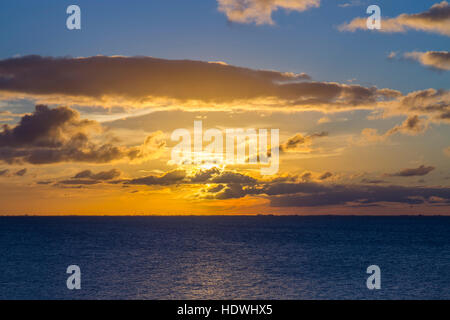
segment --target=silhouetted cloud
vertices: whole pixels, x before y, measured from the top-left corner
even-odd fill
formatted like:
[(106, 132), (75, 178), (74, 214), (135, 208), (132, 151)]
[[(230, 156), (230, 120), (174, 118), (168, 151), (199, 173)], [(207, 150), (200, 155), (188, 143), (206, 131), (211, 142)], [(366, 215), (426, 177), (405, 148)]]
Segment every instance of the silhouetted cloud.
[(363, 179), (362, 178), (361, 183), (370, 184), (378, 184), (387, 183), (387, 181), (379, 179)]
[(330, 172), (327, 172), (323, 173), (323, 174), (319, 176), (319, 180), (325, 180), (333, 176), (334, 175)]
[(232, 171), (226, 170), (222, 170), (214, 167), (206, 170), (200, 170), (189, 176), (186, 171), (181, 169), (167, 172), (160, 176), (154, 176), (154, 175), (122, 181), (126, 184), (149, 185), (159, 185), (184, 184), (201, 184), (205, 183), (212, 184), (244, 184), (249, 185), (257, 183), (258, 180), (247, 175)]
[(336, 205), (355, 206), (361, 206), (384, 203), (396, 203), (412, 205), (431, 203), (437, 197), (441, 199), (441, 204), (450, 204), (450, 188), (414, 187), (394, 186), (376, 186), (364, 184), (360, 185), (332, 184), (327, 184), (315, 182), (278, 183), (268, 182), (255, 185), (236, 184), (223, 186), (218, 192), (207, 190), (203, 198), (210, 199), (226, 199), (241, 198), (247, 196), (258, 196), (267, 197), (270, 201), (271, 206), (278, 207), (311, 207)]
[(23, 169), (22, 169), (16, 172), (15, 173), (16, 176), (23, 176), (27, 173), (27, 169), (25, 168)]
[(324, 137), (328, 136), (328, 132), (321, 132), (305, 136), (299, 133), (296, 134), (280, 145), (280, 150), (284, 152), (300, 152), (307, 153), (312, 151), (311, 147), (313, 139), (318, 138)]
[(174, 170), (163, 174), (160, 176), (156, 176), (152, 175), (144, 177), (133, 179), (123, 182), (127, 184), (138, 185), (170, 185), (180, 183), (184, 180), (186, 176), (186, 172), (183, 170)]
[(224, 171), (219, 174), (215, 176), (208, 180), (208, 182), (213, 183), (235, 184), (241, 183), (246, 184), (253, 184), (257, 182), (257, 180), (247, 175), (235, 172), (228, 171)]
[(213, 168), (205, 170), (201, 170), (195, 173), (195, 175), (190, 178), (190, 181), (194, 183), (200, 183), (205, 182), (211, 179), (212, 177), (217, 175), (220, 174), (220, 170), (218, 168), (214, 167)]
[(101, 180), (110, 180), (119, 177), (121, 174), (120, 170), (116, 169), (112, 169), (108, 171), (97, 172), (99, 173), (94, 173), (90, 170), (85, 170), (78, 173), (72, 178), (76, 179), (82, 179)]
[(436, 188), (414, 187), (392, 186), (344, 185), (336, 185), (325, 187), (323, 192), (317, 192), (312, 189), (310, 193), (305, 187), (301, 194), (296, 194), (282, 195), (271, 197), (271, 206), (278, 207), (310, 207), (340, 205), (363, 205), (385, 203), (396, 203), (412, 205), (418, 205), (432, 202), (435, 197), (442, 199), (442, 204), (450, 205), (450, 188)]
[(407, 177), (416, 176), (422, 176), (426, 175), (435, 169), (436, 168), (432, 166), (428, 166), (422, 165), (417, 168), (405, 169), (400, 171), (396, 173), (388, 174), (385, 175), (388, 176)]

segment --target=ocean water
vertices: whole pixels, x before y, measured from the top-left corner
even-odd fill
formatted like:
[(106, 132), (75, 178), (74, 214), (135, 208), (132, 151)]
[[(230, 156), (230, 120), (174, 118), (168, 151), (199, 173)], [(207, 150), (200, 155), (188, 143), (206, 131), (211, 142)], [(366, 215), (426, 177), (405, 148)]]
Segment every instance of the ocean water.
[[(242, 217), (0, 217), (0, 299), (450, 299), (450, 217)], [(73, 264), (81, 267), (81, 290), (68, 290), (66, 286), (66, 267)], [(381, 290), (368, 290), (366, 286), (367, 267), (374, 264), (381, 268)]]

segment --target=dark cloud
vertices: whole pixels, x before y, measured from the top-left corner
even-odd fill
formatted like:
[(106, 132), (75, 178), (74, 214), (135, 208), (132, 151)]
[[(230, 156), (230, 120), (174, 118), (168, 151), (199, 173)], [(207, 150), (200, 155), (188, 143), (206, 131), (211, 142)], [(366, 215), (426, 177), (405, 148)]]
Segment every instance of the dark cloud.
[(18, 176), (22, 177), (23, 176), (27, 173), (27, 169), (26, 168), (19, 170), (11, 174), (9, 169), (0, 170), (0, 177), (2, 176), (9, 177), (14, 176)]
[(305, 136), (299, 133), (296, 134), (280, 145), (280, 150), (284, 152), (309, 152), (311, 151), (309, 147), (312, 145), (312, 140), (314, 139), (328, 136), (328, 132), (321, 132)]
[(95, 173), (90, 170), (85, 170), (78, 173), (70, 179), (59, 181), (58, 183), (62, 185), (91, 185), (100, 183), (111, 180), (117, 178), (122, 174), (120, 170), (116, 169), (112, 169), (108, 171), (103, 171)]
[(158, 100), (184, 102), (188, 105), (189, 100), (208, 104), (253, 101), (261, 105), (261, 100), (276, 100), (276, 106), (319, 106), (326, 103), (328, 107), (347, 108), (353, 106), (363, 105), (400, 96), (399, 92), (387, 89), (368, 88), (356, 85), (322, 82), (303, 82), (310, 79), (308, 75), (249, 69), (224, 64), (185, 60), (169, 60), (146, 57), (113, 57), (99, 56), (83, 58), (58, 58), (35, 56), (22, 57), (0, 60), (0, 91), (41, 96), (53, 96), (76, 97), (84, 99), (89, 98), (104, 103), (107, 97), (123, 98), (136, 104), (145, 103), (152, 105)]
[(207, 190), (208, 193), (217, 193), (221, 191), (221, 190), (225, 188), (225, 186), (221, 184), (217, 184), (219, 185), (213, 186), (208, 189)]
[(312, 173), (310, 172), (306, 172), (302, 174), (301, 179), (303, 181), (307, 181), (311, 180), (312, 176)]
[(362, 205), (382, 203), (384, 202), (391, 203), (399, 203), (411, 205), (416, 205), (429, 203), (436, 197), (440, 198), (444, 204), (450, 205), (450, 188), (436, 188), (414, 187), (392, 186), (350, 186), (337, 185), (326, 187), (323, 192), (316, 192), (315, 188), (309, 192), (306, 190), (300, 194), (279, 195), (270, 198), (272, 207), (307, 207), (355, 204)]
[[(373, 185), (376, 184), (385, 183), (385, 181), (379, 180), (363, 180), (361, 184), (326, 184), (322, 182), (314, 182), (304, 179), (300, 182), (279, 182), (276, 178), (271, 181), (257, 181), (249, 184), (243, 183), (224, 183), (219, 185), (220, 187), (214, 187), (203, 190), (202, 198), (209, 199), (232, 199), (250, 196), (266, 197), (270, 200), (271, 206), (278, 207), (308, 207), (337, 205), (354, 206), (374, 206), (383, 203), (395, 203), (411, 205), (426, 204), (432, 204), (438, 201), (442, 205), (450, 205), (450, 188), (440, 187), (411, 187), (391, 185), (387, 186)], [(412, 174), (412, 172), (405, 172), (401, 174)], [(327, 171), (323, 176), (330, 176)], [(429, 170), (426, 166), (424, 171)]]
[(99, 181), (105, 180), (109, 180), (114, 179), (120, 176), (121, 174), (120, 170), (116, 169), (112, 169), (108, 171), (97, 172), (99, 173), (94, 173), (90, 170), (85, 170), (78, 173), (72, 178), (76, 179), (82, 179), (101, 180)]
[(320, 180), (325, 180), (333, 176), (334, 175), (330, 172), (326, 172), (321, 175), (319, 177)]
[(362, 178), (361, 183), (370, 184), (378, 184), (387, 183), (387, 181), (379, 179), (363, 179)]
[(417, 168), (405, 169), (400, 171), (396, 173), (388, 174), (385, 175), (387, 176), (405, 177), (418, 176), (422, 176), (426, 175), (435, 169), (436, 168), (432, 166), (428, 166), (422, 165), (421, 166)]
[(127, 184), (138, 185), (170, 185), (175, 184), (182, 183), (186, 176), (186, 172), (183, 170), (175, 170), (166, 173), (160, 176), (155, 176), (153, 175), (140, 178), (133, 179), (123, 182)]
[(72, 131), (80, 131), (93, 123), (88, 120), (80, 120), (78, 112), (66, 107), (62, 107), (51, 109), (43, 105), (37, 105), (34, 114), (23, 116), (18, 125), (14, 127), (7, 125), (3, 125), (3, 130), (0, 134), (0, 147), (26, 147), (30, 146), (49, 147), (60, 147), (64, 142), (64, 129)]
[(35, 56), (23, 57), (0, 60), (0, 73), (3, 77), (0, 86), (1, 90), (34, 94), (60, 94), (73, 96), (98, 97), (105, 95), (114, 95), (142, 99), (150, 96), (159, 97), (170, 97), (182, 100), (190, 99), (211, 101), (216, 100), (242, 99), (264, 95), (262, 90), (268, 90), (273, 94), (276, 90), (278, 82), (310, 79), (306, 74), (296, 75), (289, 73), (261, 70), (255, 70), (222, 64), (185, 60), (168, 60), (149, 57), (115, 57), (97, 56), (85, 58), (58, 58)]
[[(222, 172), (218, 167), (205, 170), (200, 170), (192, 175), (188, 175), (185, 170), (175, 170), (167, 172), (159, 176), (153, 175), (132, 179), (119, 181), (120, 183), (138, 185), (167, 185), (190, 184), (214, 184), (225, 185), (219, 188), (222, 190), (225, 186), (236, 185), (253, 185), (258, 183), (258, 180), (250, 176), (232, 171), (223, 170)], [(208, 190), (208, 192), (216, 192), (220, 190), (212, 191), (220, 187), (214, 187)]]
[(432, 203), (432, 199), (441, 199), (439, 203), (450, 205), (450, 188), (439, 188), (392, 186), (350, 185), (325, 184), (314, 182), (280, 183), (267, 183), (256, 185), (245, 185), (241, 184), (227, 185), (221, 188), (219, 192), (208, 190), (203, 198), (210, 199), (226, 199), (241, 198), (247, 196), (264, 196), (269, 198), (272, 207), (308, 207), (338, 205), (359, 206), (373, 205), (385, 202), (388, 203), (399, 203), (413, 205)]
[(22, 169), (16, 172), (15, 173), (16, 176), (23, 176), (27, 173), (27, 169), (25, 168), (23, 169)]
[(114, 142), (96, 143), (91, 140), (92, 133), (101, 131), (99, 124), (93, 121), (80, 119), (78, 112), (67, 107), (59, 107), (52, 109), (44, 105), (37, 105), (34, 114), (23, 116), (20, 122), (15, 126), (4, 125), (0, 135), (0, 160), (9, 163), (20, 163), (25, 162), (35, 164), (41, 164), (63, 162), (81, 162), (104, 163), (127, 158), (131, 160), (140, 159), (156, 154), (166, 145), (156, 140), (154, 135), (149, 136), (142, 146), (134, 147), (116, 146)]
[(257, 182), (257, 180), (247, 175), (242, 174), (240, 173), (228, 171), (225, 171), (211, 178), (208, 182), (213, 183), (237, 184), (253, 184)]
[(205, 182), (212, 178), (214, 176), (219, 174), (220, 172), (220, 170), (218, 168), (214, 167), (213, 168), (206, 170), (201, 170), (197, 172), (196, 172), (194, 176), (190, 178), (190, 181), (194, 183), (200, 183)]
[[(392, 185), (388, 186), (371, 185), (385, 182), (381, 180), (363, 180), (363, 184), (333, 184), (307, 181), (295, 182), (291, 179), (280, 179), (276, 177), (271, 180), (258, 180), (246, 175), (230, 171), (223, 171), (210, 169), (201, 171), (193, 175), (187, 175), (185, 171), (181, 170), (170, 171), (159, 176), (152, 176), (120, 181), (123, 185), (168, 185), (191, 184), (214, 184), (202, 189), (198, 197), (205, 199), (218, 199), (222, 200), (242, 198), (248, 196), (255, 196), (268, 198), (272, 206), (279, 207), (308, 207), (337, 205), (354, 206), (375, 206), (384, 203), (395, 203), (411, 205), (428, 204), (450, 205), (450, 188), (440, 187), (409, 187)], [(321, 176), (330, 176), (328, 172)]]
[(58, 184), (63, 185), (92, 185), (100, 183), (102, 181), (97, 180), (83, 179), (70, 179), (66, 180), (63, 180), (58, 182)]

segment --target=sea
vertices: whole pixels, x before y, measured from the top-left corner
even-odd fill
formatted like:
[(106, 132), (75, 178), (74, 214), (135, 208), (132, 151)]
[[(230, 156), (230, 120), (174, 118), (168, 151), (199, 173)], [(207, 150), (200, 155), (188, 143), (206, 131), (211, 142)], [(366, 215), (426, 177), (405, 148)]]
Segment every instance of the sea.
[[(450, 217), (402, 216), (202, 216), (132, 216), (44, 217), (25, 216), (21, 217), (0, 217), (0, 299), (201, 299), (264, 299), (450, 299)], [(80, 270), (80, 290), (67, 288), (67, 267), (75, 264)], [(372, 274), (367, 272), (368, 267), (374, 265), (379, 267), (379, 289), (368, 289), (367, 280)]]

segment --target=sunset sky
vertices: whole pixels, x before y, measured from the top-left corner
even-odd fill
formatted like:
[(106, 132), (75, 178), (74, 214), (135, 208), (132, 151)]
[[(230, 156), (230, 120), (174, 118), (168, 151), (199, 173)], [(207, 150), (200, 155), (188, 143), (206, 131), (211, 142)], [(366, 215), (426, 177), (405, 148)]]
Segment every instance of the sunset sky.
[[(0, 4), (0, 206), (0, 215), (79, 215), (290, 214), (308, 215), (325, 214), (385, 215), (408, 214), (450, 214), (450, 6), (446, 1), (285, 0), (123, 1), (31, 1), (18, 0)], [(172, 131), (182, 128), (193, 131), (194, 121), (202, 120), (204, 129), (280, 129), (280, 162), (278, 174), (261, 176), (260, 165), (178, 165), (171, 161), (172, 148), (178, 143), (171, 140)], [(366, 30), (367, 7), (372, 4), (380, 5), (382, 16), (382, 30)], [(68, 30), (66, 8), (73, 3), (81, 7), (81, 30)]]

